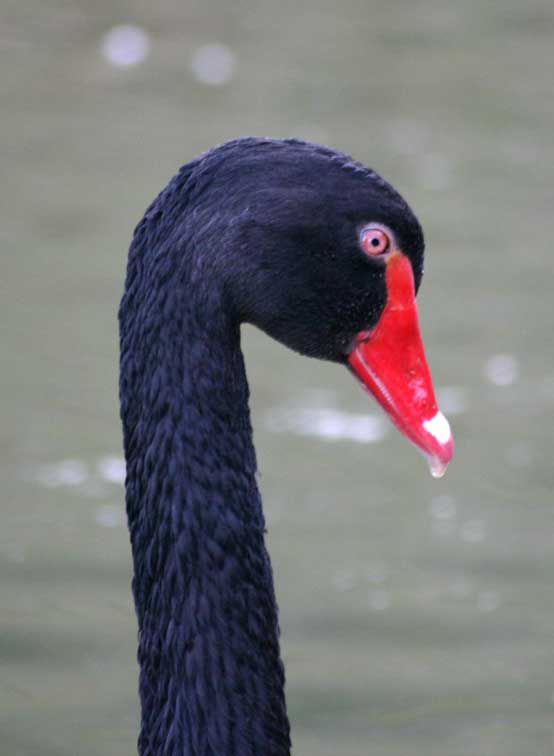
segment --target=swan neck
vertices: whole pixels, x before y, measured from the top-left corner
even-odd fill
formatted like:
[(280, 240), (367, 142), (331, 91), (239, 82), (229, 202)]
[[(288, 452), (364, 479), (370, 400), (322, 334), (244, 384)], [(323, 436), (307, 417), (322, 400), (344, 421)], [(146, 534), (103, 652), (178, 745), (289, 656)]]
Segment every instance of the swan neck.
[(196, 291), (191, 279), (181, 290), (173, 279), (160, 290), (160, 275), (152, 276), (143, 264), (132, 265), (132, 257), (120, 313), (121, 337), (121, 410), (127, 466), (126, 499), (134, 566), (133, 588), (139, 628), (140, 693), (142, 716), (139, 752), (142, 756), (220, 756), (287, 756), (290, 752), (289, 727), (285, 707), (283, 670), (279, 650), (277, 613), (271, 567), (264, 540), (265, 526), (256, 479), (256, 465), (248, 408), (248, 390), (237, 323), (226, 317), (221, 297), (208, 290)]

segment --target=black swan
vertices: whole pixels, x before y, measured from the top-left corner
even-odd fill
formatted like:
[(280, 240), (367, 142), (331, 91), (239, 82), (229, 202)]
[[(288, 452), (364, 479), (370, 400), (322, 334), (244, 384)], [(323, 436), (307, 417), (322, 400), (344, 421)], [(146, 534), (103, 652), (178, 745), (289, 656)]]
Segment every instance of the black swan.
[(454, 451), (448, 423), (438, 409), (419, 331), (415, 294), (422, 278), (424, 241), (421, 227), (405, 201), (383, 178), (348, 156), (325, 147), (295, 140), (243, 138), (221, 145), (184, 166), (150, 206), (135, 231), (129, 255), (125, 290), (119, 313), (121, 346), (120, 395), (127, 472), (126, 501), (134, 564), (133, 590), (139, 629), (140, 696), (143, 715), (138, 746), (141, 756), (285, 756), (291, 749), (284, 693), (284, 670), (280, 659), (278, 618), (270, 563), (264, 542), (264, 520), (258, 488), (248, 404), (248, 387), (240, 344), (240, 324), (248, 321), (303, 355), (345, 364), (376, 398), (400, 430), (428, 456), (433, 474), (442, 475)]

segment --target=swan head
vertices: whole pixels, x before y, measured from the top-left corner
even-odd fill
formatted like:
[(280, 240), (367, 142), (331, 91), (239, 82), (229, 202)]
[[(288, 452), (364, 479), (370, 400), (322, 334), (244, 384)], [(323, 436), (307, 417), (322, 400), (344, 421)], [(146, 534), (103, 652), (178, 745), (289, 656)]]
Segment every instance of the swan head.
[(418, 324), (416, 297), (423, 273), (424, 241), (422, 229), (414, 213), (396, 190), (376, 173), (339, 152), (305, 142), (249, 139), (233, 141), (209, 153), (199, 164), (195, 187), (198, 198), (194, 206), (201, 223), (201, 249), (208, 250), (213, 272), (226, 293), (236, 320), (252, 323), (282, 343), (304, 355), (345, 364), (384, 408), (395, 425), (428, 457), (433, 473), (444, 471), (453, 454), (453, 442), (448, 423), (438, 408)]

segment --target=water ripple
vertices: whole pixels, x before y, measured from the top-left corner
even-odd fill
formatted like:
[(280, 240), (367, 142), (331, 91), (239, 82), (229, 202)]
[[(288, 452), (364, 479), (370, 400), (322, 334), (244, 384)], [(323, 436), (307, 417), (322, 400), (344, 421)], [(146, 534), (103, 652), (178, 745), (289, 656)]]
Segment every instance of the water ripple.
[(305, 409), (277, 408), (266, 414), (264, 424), (268, 431), (275, 433), (289, 433), (302, 436), (315, 436), (327, 441), (339, 441), (346, 440), (361, 443), (375, 443), (383, 440), (386, 434), (386, 425), (382, 418), (372, 415), (349, 413), (329, 408), (313, 408)]

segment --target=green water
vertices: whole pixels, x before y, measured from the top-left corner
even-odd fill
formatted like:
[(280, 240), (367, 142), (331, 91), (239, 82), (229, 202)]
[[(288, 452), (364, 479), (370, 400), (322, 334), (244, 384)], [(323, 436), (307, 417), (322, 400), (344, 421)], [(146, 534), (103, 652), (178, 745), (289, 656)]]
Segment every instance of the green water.
[[(281, 617), (295, 755), (305, 756), (552, 756), (554, 749), (553, 329), (554, 7), (550, 1), (386, 2), (198, 2), (4, 0), (0, 33), (2, 149), (0, 439), (0, 755), (5, 756), (121, 756), (133, 753), (137, 734), (136, 629), (129, 589), (131, 566), (119, 479), (120, 437), (116, 398), (117, 358), (116, 313), (131, 230), (146, 206), (180, 164), (212, 144), (245, 133), (312, 138), (349, 151), (387, 176), (411, 202), (426, 230), (428, 256), (420, 306), (428, 354), (457, 438), (457, 456), (443, 481), (431, 480), (423, 460), (390, 428), (384, 434), (375, 409), (344, 370), (294, 356), (252, 329), (244, 330), (256, 438)], [(123, 70), (110, 65), (99, 51), (103, 34), (118, 23), (136, 23), (150, 35), (150, 54), (142, 64)], [(209, 86), (195, 78), (189, 65), (198, 46), (223, 43), (237, 56), (234, 74), (223, 86)], [(352, 426), (367, 412), (376, 429), (372, 443), (355, 441)]]

